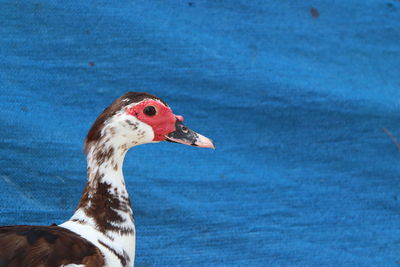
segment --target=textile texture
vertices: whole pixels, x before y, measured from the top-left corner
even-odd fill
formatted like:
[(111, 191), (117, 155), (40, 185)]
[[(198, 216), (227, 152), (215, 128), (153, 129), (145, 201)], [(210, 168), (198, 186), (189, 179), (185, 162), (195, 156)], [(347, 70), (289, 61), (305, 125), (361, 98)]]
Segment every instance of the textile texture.
[(124, 166), (125, 179), (132, 201), (137, 231), (136, 266), (396, 266), (400, 260), (400, 153), (393, 138), (400, 138), (399, 104), (400, 90), (400, 2), (395, 0), (281, 1), (147, 1), (141, 0), (119, 1), (22, 1), (0, 0), (0, 225), (21, 224), (46, 225), (62, 222), (70, 217), (78, 203), (86, 181), (86, 163), (82, 148), (85, 135), (98, 114), (116, 98), (128, 91), (144, 91), (159, 96), (169, 104), (175, 113), (183, 115), (187, 126), (215, 140), (218, 149), (201, 149), (170, 143), (150, 144), (137, 147), (128, 152)]

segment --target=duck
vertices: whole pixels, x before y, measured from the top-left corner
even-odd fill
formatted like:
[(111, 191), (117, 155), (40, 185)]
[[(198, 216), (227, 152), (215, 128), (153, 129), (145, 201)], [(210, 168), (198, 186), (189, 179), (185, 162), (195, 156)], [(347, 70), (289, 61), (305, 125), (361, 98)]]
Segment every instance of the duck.
[(78, 206), (70, 219), (59, 225), (53, 224), (49, 226), (16, 225), (0, 227), (0, 267), (121, 267), (134, 267), (136, 239), (136, 234), (131, 203), (125, 183), (122, 169), (125, 156), (128, 150), (134, 146), (165, 141), (203, 148), (215, 148), (214, 141), (186, 127), (183, 123), (183, 116), (175, 115), (165, 101), (153, 95), (143, 92), (128, 92), (111, 103), (96, 119), (90, 129), (85, 139), (84, 146), (87, 162), (87, 181)]

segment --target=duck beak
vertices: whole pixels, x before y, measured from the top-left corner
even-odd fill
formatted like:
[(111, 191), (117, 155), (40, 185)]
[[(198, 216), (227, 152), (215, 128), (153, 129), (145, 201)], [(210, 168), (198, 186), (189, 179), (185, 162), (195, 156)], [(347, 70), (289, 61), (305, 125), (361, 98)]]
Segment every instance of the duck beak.
[(202, 147), (207, 148), (211, 148), (215, 149), (215, 146), (212, 140), (188, 128), (183, 124), (181, 120), (177, 119), (175, 125), (175, 131), (171, 133), (166, 136), (166, 141), (184, 144), (192, 146)]

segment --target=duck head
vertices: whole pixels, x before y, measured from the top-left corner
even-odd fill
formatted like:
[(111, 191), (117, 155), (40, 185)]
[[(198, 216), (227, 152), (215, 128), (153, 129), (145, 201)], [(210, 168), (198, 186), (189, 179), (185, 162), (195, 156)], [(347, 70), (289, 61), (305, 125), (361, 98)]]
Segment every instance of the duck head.
[(186, 127), (183, 123), (183, 117), (179, 115), (175, 115), (167, 103), (155, 96), (147, 93), (137, 92), (129, 92), (117, 99), (101, 113), (92, 126), (86, 138), (85, 145), (85, 150), (87, 153), (92, 145), (101, 141), (106, 142), (109, 140), (116, 145), (125, 146), (127, 149), (133, 146), (148, 143), (166, 141), (207, 148), (215, 148), (214, 144), (212, 140)]

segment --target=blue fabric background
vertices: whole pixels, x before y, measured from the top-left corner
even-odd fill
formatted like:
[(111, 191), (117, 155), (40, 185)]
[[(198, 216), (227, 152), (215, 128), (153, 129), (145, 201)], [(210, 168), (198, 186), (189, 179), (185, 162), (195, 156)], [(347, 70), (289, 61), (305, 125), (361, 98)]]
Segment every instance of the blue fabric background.
[(400, 88), (400, 2), (391, 0), (285, 1), (143, 1), (21, 1), (1, 0), (0, 8), (0, 224), (41, 224), (60, 223), (70, 217), (78, 202), (85, 183), (85, 160), (82, 150), (83, 139), (96, 116), (117, 97), (128, 91), (148, 91), (166, 100), (176, 113), (184, 115), (187, 126), (217, 141), (217, 151), (200, 149), (169, 143), (153, 144), (134, 148), (127, 156), (124, 168), (126, 180), (133, 204), (137, 229), (137, 266), (396, 266), (400, 259), (400, 153), (383, 128), (400, 138), (399, 104)]

